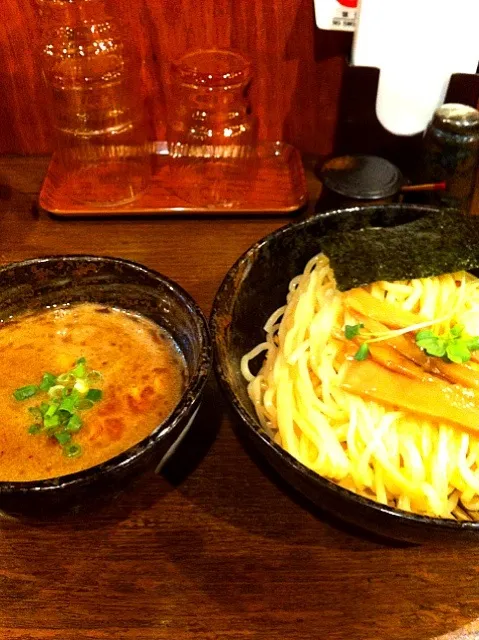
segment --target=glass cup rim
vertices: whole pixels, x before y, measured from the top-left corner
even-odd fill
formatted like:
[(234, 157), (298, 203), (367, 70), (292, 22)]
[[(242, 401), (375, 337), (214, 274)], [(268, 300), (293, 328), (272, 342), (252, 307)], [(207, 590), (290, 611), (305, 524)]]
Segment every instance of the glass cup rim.
[(186, 53), (172, 63), (172, 71), (174, 79), (182, 84), (198, 87), (212, 88), (217, 87), (222, 88), (243, 85), (251, 79), (251, 61), (242, 53), (234, 50), (210, 48), (190, 51)]

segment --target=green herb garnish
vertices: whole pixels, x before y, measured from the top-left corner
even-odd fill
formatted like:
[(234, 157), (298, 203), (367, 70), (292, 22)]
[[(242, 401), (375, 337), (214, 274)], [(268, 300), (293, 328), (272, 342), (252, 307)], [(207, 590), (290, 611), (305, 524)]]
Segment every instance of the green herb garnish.
[(464, 326), (460, 324), (456, 324), (451, 328), (447, 334), (440, 336), (427, 329), (419, 331), (416, 335), (416, 344), (429, 355), (442, 358), (447, 362), (453, 362), (459, 364), (464, 363), (469, 361), (471, 357), (471, 352), (479, 349), (479, 336), (471, 337), (464, 333)]
[(29, 413), (35, 422), (28, 428), (28, 433), (32, 435), (44, 435), (55, 440), (62, 448), (64, 455), (71, 458), (78, 457), (83, 452), (79, 444), (72, 442), (73, 435), (81, 429), (84, 423), (78, 413), (90, 409), (103, 398), (103, 390), (96, 388), (90, 388), (90, 382), (102, 380), (100, 372), (88, 370), (85, 358), (80, 358), (75, 363), (74, 368), (70, 371), (57, 376), (48, 372), (44, 373), (39, 385), (28, 385), (15, 390), (13, 394), (16, 400), (22, 401), (32, 397), (37, 394), (43, 394), (43, 400), (37, 405), (28, 407)]
[(360, 345), (360, 346), (358, 350), (354, 355), (354, 359), (358, 361), (362, 361), (366, 359), (368, 357), (369, 353), (369, 348), (368, 344), (365, 342)]
[(96, 402), (102, 399), (103, 392), (99, 389), (90, 389), (85, 396), (86, 400), (90, 400), (91, 401)]
[(346, 339), (351, 340), (358, 336), (360, 329), (364, 328), (364, 324), (360, 323), (359, 324), (353, 325), (345, 325), (345, 329), (344, 331)]
[(77, 399), (71, 395), (64, 397), (61, 401), (60, 405), (58, 406), (58, 410), (67, 412), (69, 414), (74, 414), (77, 407)]
[(40, 408), (38, 407), (29, 407), (28, 411), (32, 416), (35, 420), (40, 421), (42, 420), (43, 415)]
[(43, 424), (45, 429), (48, 430), (54, 429), (60, 425), (60, 417), (58, 414), (51, 416), (48, 415), (48, 414), (44, 416)]
[(32, 424), (29, 428), (28, 433), (32, 435), (35, 435), (39, 433), (42, 429), (42, 425), (40, 424)]
[(80, 430), (82, 426), (82, 421), (80, 417), (76, 414), (74, 414), (69, 417), (67, 424), (65, 426), (66, 431), (71, 432), (75, 432)]
[(66, 457), (73, 458), (80, 456), (82, 452), (81, 446), (75, 443), (63, 447), (63, 452)]
[(44, 420), (52, 418), (57, 412), (58, 411), (58, 407), (59, 405), (55, 403), (51, 403), (53, 404), (50, 404), (44, 416)]
[(62, 397), (65, 386), (61, 384), (57, 384), (53, 386), (48, 390), (48, 395), (52, 398), (60, 398)]
[(27, 385), (14, 391), (13, 394), (16, 400), (21, 401), (25, 400), (33, 396), (38, 392), (39, 388), (37, 385)]
[(47, 391), (57, 383), (57, 377), (52, 374), (47, 372), (43, 376), (41, 381), (39, 385), (39, 389), (42, 391)]
[(67, 385), (74, 384), (76, 380), (75, 376), (70, 372), (62, 374), (61, 374), (57, 377), (56, 382), (59, 385)]
[[(362, 328), (364, 328), (364, 323), (359, 323), (355, 325), (345, 325), (344, 332), (345, 336), (348, 340), (352, 340), (358, 336)], [(354, 359), (358, 361), (363, 361), (368, 357), (369, 353), (369, 347), (367, 342), (363, 342), (355, 354)]]
[(56, 432), (54, 435), (59, 444), (63, 446), (69, 443), (71, 439), (71, 435), (68, 433), (64, 431), (59, 431), (61, 432)]
[(87, 373), (86, 368), (86, 362), (85, 358), (81, 358), (76, 361), (76, 365), (75, 367), (71, 372), (71, 373), (75, 378), (80, 379), (85, 378)]
[[(42, 402), (39, 407), (38, 406), (41, 416), (42, 417), (45, 415), (49, 408), (49, 404), (46, 402)], [(32, 407), (28, 410), (31, 411), (37, 408), (37, 407)]]

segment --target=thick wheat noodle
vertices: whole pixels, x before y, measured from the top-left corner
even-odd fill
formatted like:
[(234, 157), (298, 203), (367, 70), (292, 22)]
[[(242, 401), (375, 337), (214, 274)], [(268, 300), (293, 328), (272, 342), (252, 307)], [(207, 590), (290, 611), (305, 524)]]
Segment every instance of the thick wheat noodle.
[[(344, 352), (344, 341), (336, 339), (344, 333), (344, 325), (357, 323), (344, 305), (344, 295), (336, 289), (334, 275), (325, 256), (320, 253), (309, 261), (303, 273), (290, 282), (286, 305), (273, 313), (265, 327), (265, 341), (243, 356), (241, 370), (248, 383), (248, 392), (261, 423), (279, 444), (310, 469), (350, 490), (385, 504), (421, 514), (452, 518), (457, 507), (457, 518), (467, 517), (458, 505), (467, 511), (479, 510), (479, 439), (454, 427), (366, 401), (341, 389), (341, 381), (348, 365)], [(365, 288), (374, 296), (412, 312), (445, 328), (455, 323), (462, 323), (470, 335), (479, 335), (479, 281), (469, 274), (462, 272), (430, 278), (395, 283), (379, 282)], [(250, 369), (250, 361), (265, 353), (260, 371), (255, 376)], [(479, 371), (479, 364), (471, 363)]]

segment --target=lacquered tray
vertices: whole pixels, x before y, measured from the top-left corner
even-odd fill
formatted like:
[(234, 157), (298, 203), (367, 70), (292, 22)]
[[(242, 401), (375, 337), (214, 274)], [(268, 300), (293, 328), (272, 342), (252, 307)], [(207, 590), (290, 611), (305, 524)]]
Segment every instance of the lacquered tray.
[[(280, 142), (266, 142), (259, 145), (252, 170), (245, 173), (241, 181), (233, 180), (227, 186), (236, 196), (234, 205), (198, 206), (181, 199), (178, 194), (181, 190), (181, 185), (173, 184), (172, 160), (168, 154), (167, 144), (163, 141), (154, 143), (152, 149), (154, 156), (154, 170), (153, 177), (147, 189), (134, 201), (124, 205), (106, 206), (96, 206), (79, 204), (71, 199), (67, 188), (62, 187), (62, 178), (60, 165), (54, 153), (39, 196), (40, 206), (45, 210), (58, 216), (98, 216), (171, 215), (199, 214), (228, 216), (229, 215), (285, 215), (293, 213), (306, 204), (308, 197), (305, 175), (299, 152), (293, 146)], [(98, 194), (99, 201), (103, 200), (102, 194)], [(103, 198), (107, 201), (107, 192)]]

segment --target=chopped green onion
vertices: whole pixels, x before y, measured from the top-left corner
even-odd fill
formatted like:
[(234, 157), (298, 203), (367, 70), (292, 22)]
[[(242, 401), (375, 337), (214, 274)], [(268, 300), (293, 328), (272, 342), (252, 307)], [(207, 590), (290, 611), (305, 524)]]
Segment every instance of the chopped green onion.
[(44, 418), (49, 418), (53, 416), (57, 413), (58, 409), (58, 404), (52, 403), (48, 408), (45, 414)]
[(30, 426), (28, 430), (28, 433), (32, 435), (35, 435), (41, 432), (42, 428), (42, 426), (41, 424), (37, 424), (35, 423)]
[(75, 375), (73, 373), (69, 372), (70, 373), (65, 373), (58, 376), (57, 381), (59, 383), (64, 385), (71, 386), (75, 383), (76, 379)]
[(82, 449), (80, 445), (74, 443), (63, 447), (63, 452), (66, 457), (72, 458), (80, 456), (82, 452)]
[(51, 416), (45, 415), (44, 418), (44, 425), (47, 430), (50, 429), (58, 427), (60, 423), (60, 419), (59, 415), (55, 415)]
[(55, 433), (54, 436), (59, 443), (59, 444), (64, 445), (65, 445), (69, 443), (71, 439), (71, 435), (69, 433), (65, 432), (61, 431), (63, 432)]
[(72, 388), (69, 395), (74, 401), (75, 402), (83, 398), (83, 395), (79, 393), (80, 392), (76, 389)]
[(66, 425), (70, 417), (70, 412), (63, 410), (58, 409), (58, 413), (60, 421), (60, 425), (64, 426), (65, 425)]
[(87, 393), (85, 397), (86, 400), (89, 400), (93, 402), (97, 402), (101, 400), (103, 395), (103, 394), (102, 390), (98, 389), (90, 389)]
[(14, 391), (13, 394), (17, 401), (22, 401), (31, 397), (35, 395), (38, 391), (38, 387), (35, 385), (27, 385)]
[(81, 394), (85, 394), (88, 392), (89, 388), (88, 384), (82, 379), (78, 379), (75, 383), (73, 389), (77, 391)]
[(90, 409), (103, 397), (102, 389), (94, 388), (90, 389), (90, 383), (103, 379), (101, 373), (97, 371), (88, 371), (85, 358), (81, 357), (77, 360), (74, 367), (71, 371), (57, 376), (49, 372), (44, 373), (39, 385), (29, 385), (16, 390), (13, 395), (18, 400), (24, 400), (40, 392), (48, 394), (49, 402), (44, 401), (27, 409), (35, 421), (28, 429), (28, 433), (33, 435), (42, 433), (58, 442), (62, 448), (64, 455), (73, 458), (82, 454), (82, 447), (72, 441), (73, 434), (77, 432), (82, 428), (83, 424), (78, 412)]
[(76, 366), (72, 369), (71, 373), (77, 378), (81, 378), (80, 379), (85, 377), (87, 373), (86, 366), (86, 359), (84, 358), (79, 358), (76, 362)]
[(56, 376), (54, 374), (50, 373), (46, 372), (48, 373), (44, 373), (42, 379), (38, 388), (42, 391), (47, 391), (56, 384), (57, 380)]
[(42, 416), (44, 416), (48, 409), (50, 405), (46, 402), (42, 402), (39, 408), (40, 411)]
[(93, 401), (85, 398), (86, 399), (81, 399), (77, 404), (77, 409), (83, 411), (91, 409), (93, 407), (94, 403)]
[(80, 430), (82, 426), (82, 421), (79, 416), (75, 414), (70, 417), (66, 425), (65, 424), (65, 429), (69, 432), (75, 432)]
[(48, 395), (53, 398), (61, 398), (63, 394), (63, 392), (65, 388), (63, 385), (55, 385), (48, 390)]
[(43, 416), (43, 415), (39, 407), (35, 406), (33, 407), (29, 407), (28, 411), (33, 417), (34, 418), (41, 421)]
[(76, 406), (75, 407), (76, 399), (71, 396), (73, 395), (71, 395), (62, 399), (62, 400), (59, 406), (59, 411), (65, 411), (69, 413), (69, 414), (73, 414), (75, 410)]

